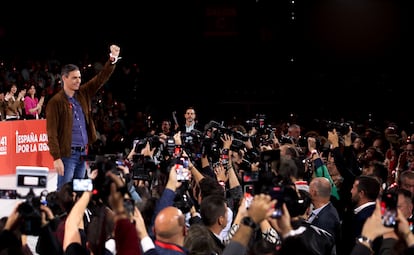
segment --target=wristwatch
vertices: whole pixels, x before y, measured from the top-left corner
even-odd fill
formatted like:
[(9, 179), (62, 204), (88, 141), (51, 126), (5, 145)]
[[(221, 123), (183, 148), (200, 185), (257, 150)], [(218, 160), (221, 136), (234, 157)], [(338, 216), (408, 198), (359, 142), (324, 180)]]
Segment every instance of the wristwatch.
[(374, 253), (373, 248), (372, 250), (373, 241), (370, 239), (362, 235), (357, 238), (357, 242), (365, 246), (369, 249), (372, 254)]
[(242, 224), (250, 227), (254, 230), (258, 229), (259, 227), (259, 225), (253, 221), (251, 217), (247, 216), (245, 217), (243, 217), (241, 221)]
[(357, 241), (361, 243), (365, 243), (369, 245), (371, 247), (372, 247), (373, 241), (368, 238), (364, 236), (359, 236), (357, 239)]

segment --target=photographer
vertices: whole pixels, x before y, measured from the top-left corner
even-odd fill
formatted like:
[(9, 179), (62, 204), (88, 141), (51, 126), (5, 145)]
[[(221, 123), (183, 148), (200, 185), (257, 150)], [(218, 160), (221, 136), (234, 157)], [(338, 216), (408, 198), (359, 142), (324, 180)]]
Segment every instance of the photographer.
[[(113, 231), (115, 240), (116, 252), (119, 255), (141, 254), (141, 248), (138, 240), (138, 236), (135, 227), (131, 221), (132, 217), (125, 205), (125, 194), (128, 192), (124, 182), (115, 174), (110, 171), (106, 172), (106, 177), (110, 180), (109, 187), (109, 195), (107, 198), (108, 206), (113, 213), (112, 218), (114, 225)], [(80, 255), (89, 253), (99, 255), (104, 248), (104, 242), (97, 245), (92, 245), (95, 240), (88, 238), (89, 245), (84, 245), (81, 238), (81, 234), (79, 230), (83, 227), (83, 215), (93, 195), (92, 191), (84, 191), (73, 207), (68, 216), (66, 221), (63, 245), (64, 254), (67, 255), (73, 254)]]
[[(36, 252), (40, 255), (59, 254), (63, 254), (63, 250), (61, 245), (56, 237), (55, 233), (59, 224), (61, 221), (61, 215), (56, 212), (52, 211), (53, 208), (51, 208), (47, 205), (40, 205), (40, 209), (42, 213), (42, 225), (36, 245)], [(49, 204), (49, 200), (47, 203)]]
[(243, 218), (240, 218), (241, 223), (235, 232), (233, 236), (228, 244), (224, 249), (222, 255), (239, 254), (245, 254), (249, 248), (249, 244), (251, 244), (252, 237), (256, 232), (258, 225), (265, 220), (269, 218), (272, 214), (274, 210), (274, 206), (276, 201), (271, 199), (270, 195), (261, 194), (254, 196), (254, 197), (250, 205), (249, 209), (243, 212)]
[(309, 193), (303, 190), (297, 190), (289, 186), (285, 186), (283, 191), (284, 195), (284, 202), (282, 206), (282, 216), (279, 218), (272, 218), (269, 220), (271, 224), (283, 238), (280, 253), (281, 255), (288, 254), (307, 254), (332, 255), (336, 254), (336, 245), (334, 237), (328, 232), (307, 222), (305, 219), (310, 209), (311, 201)]
[(26, 243), (26, 236), (19, 231), (20, 227), (21, 216), (19, 212), (19, 208), (23, 202), (17, 204), (11, 214), (7, 218), (4, 228), (0, 232), (0, 254), (33, 255)]
[(128, 167), (130, 173), (131, 183), (132, 185), (128, 185), (128, 189), (131, 193), (134, 200), (138, 201), (142, 201), (142, 198), (150, 196), (151, 193), (150, 188), (155, 188), (156, 185), (159, 188), (157, 193), (160, 195), (154, 194), (157, 198), (161, 195), (165, 183), (160, 176), (156, 168), (161, 167), (159, 162), (154, 157), (154, 153), (159, 148), (155, 147), (151, 147), (150, 141), (146, 140), (138, 141), (130, 152), (125, 160), (125, 166)]

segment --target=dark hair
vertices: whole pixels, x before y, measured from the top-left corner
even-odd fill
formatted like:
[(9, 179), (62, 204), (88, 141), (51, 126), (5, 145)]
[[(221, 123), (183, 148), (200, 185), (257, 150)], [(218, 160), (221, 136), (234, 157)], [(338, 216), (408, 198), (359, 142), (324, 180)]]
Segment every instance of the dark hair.
[(70, 211), (74, 205), (75, 202), (73, 196), (73, 181), (66, 183), (59, 189), (58, 194), (57, 193), (59, 205), (62, 211), (68, 213), (68, 215)]
[(63, 211), (59, 203), (59, 196), (57, 191), (52, 191), (48, 193), (46, 197), (47, 202), (47, 206), (51, 209), (54, 215), (60, 215), (66, 212), (64, 211)]
[(222, 197), (224, 197), (224, 191), (222, 186), (216, 180), (209, 176), (206, 176), (200, 180), (199, 183), (200, 190), (200, 194), (202, 198), (203, 199), (211, 195), (217, 195), (221, 194)]
[(184, 245), (189, 251), (189, 255), (203, 255), (218, 254), (220, 250), (217, 246), (214, 240), (210, 234), (209, 229), (205, 225), (201, 224), (192, 224), (189, 228), (184, 240)]
[(102, 205), (96, 212), (92, 217), (91, 220), (86, 229), (86, 236), (88, 243), (89, 249), (95, 254), (104, 254), (105, 247), (105, 243), (108, 238), (114, 227), (113, 222), (108, 221), (106, 212), (107, 208)]
[(214, 225), (219, 217), (225, 215), (226, 211), (226, 205), (225, 207), (226, 201), (224, 197), (225, 196), (215, 195), (211, 195), (207, 197), (202, 199), (200, 206), (200, 215), (203, 223), (208, 227)]
[(398, 196), (400, 194), (407, 198), (408, 198), (412, 201), (410, 202), (414, 204), (414, 202), (412, 198), (412, 195), (411, 191), (407, 190), (403, 188), (398, 188), (396, 191)]
[(356, 177), (356, 180), (360, 181), (359, 182), (358, 187), (358, 191), (364, 191), (366, 197), (370, 200), (375, 201), (378, 197), (380, 190), (380, 185), (379, 180), (372, 176), (361, 175)]
[(398, 180), (398, 186), (401, 186), (404, 179), (414, 179), (414, 171), (409, 170), (405, 170), (407, 171), (404, 171), (399, 175)]
[(78, 66), (73, 64), (66, 64), (68, 65), (64, 65), (61, 70), (61, 75), (64, 76), (68, 76), (70, 72), (75, 71), (76, 71), (80, 70)]

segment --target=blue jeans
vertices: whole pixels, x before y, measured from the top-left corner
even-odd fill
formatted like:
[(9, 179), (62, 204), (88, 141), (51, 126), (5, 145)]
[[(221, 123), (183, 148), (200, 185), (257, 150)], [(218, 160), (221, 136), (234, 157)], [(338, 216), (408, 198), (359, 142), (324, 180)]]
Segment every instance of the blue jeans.
[(64, 176), (58, 175), (57, 184), (57, 190), (61, 190), (59, 189), (66, 183), (70, 182), (74, 179), (78, 179), (77, 178), (81, 179), (85, 178), (86, 174), (86, 162), (85, 160), (86, 158), (83, 152), (72, 150), (71, 155), (70, 157), (63, 157), (61, 158), (63, 162), (64, 168)]

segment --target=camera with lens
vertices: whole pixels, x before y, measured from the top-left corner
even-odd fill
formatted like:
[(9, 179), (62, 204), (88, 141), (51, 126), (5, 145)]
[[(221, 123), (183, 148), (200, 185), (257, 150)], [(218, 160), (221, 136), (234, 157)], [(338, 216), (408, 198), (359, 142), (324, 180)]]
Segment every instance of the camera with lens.
[(201, 140), (203, 136), (203, 133), (200, 131), (196, 129), (194, 129), (189, 132), (181, 133), (181, 140), (184, 145), (191, 145), (196, 143), (200, 143)]
[(189, 195), (187, 191), (188, 191), (189, 187), (189, 183), (187, 182), (183, 182), (181, 186), (178, 189), (177, 187), (176, 194), (174, 200), (173, 205), (182, 211), (183, 214), (190, 212), (191, 208), (194, 204), (191, 197)]
[(235, 151), (239, 151), (245, 148), (245, 145), (243, 141), (238, 139), (233, 139), (230, 147), (230, 150)]
[(36, 236), (40, 235), (41, 225), (41, 212), (40, 205), (42, 204), (40, 196), (28, 195), (25, 202), (20, 204), (17, 209), (18, 212), (21, 217), (21, 221), (20, 230), (22, 234)]
[(253, 128), (253, 127), (258, 131), (259, 135), (268, 134), (270, 134), (275, 131), (274, 130), (271, 125), (266, 123), (266, 115), (264, 114), (256, 114), (255, 118), (248, 120), (245, 122), (247, 126)]
[(332, 131), (334, 128), (339, 134), (343, 135), (347, 134), (352, 126), (353, 125), (349, 122), (340, 122), (330, 121), (326, 121), (326, 126), (328, 130), (328, 131)]
[(306, 210), (310, 203), (310, 197), (302, 197), (302, 195), (299, 196), (295, 188), (290, 185), (278, 184), (270, 188), (269, 194), (272, 198), (278, 200), (275, 206), (275, 210), (272, 215), (273, 218), (278, 218), (282, 216), (283, 212), (282, 207), (284, 203), (288, 210), (291, 217), (296, 217), (305, 213)]
[(165, 145), (162, 152), (163, 152), (165, 156), (173, 156), (176, 146), (175, 141), (173, 137), (167, 137), (166, 142), (165, 140)]
[(94, 192), (93, 198), (98, 201), (106, 201), (110, 193), (110, 185), (112, 181), (110, 177), (106, 176), (106, 173), (110, 171), (118, 174), (117, 163), (117, 156), (113, 154), (108, 154), (106, 155), (97, 155), (94, 162), (91, 165), (91, 169), (97, 169), (98, 173), (96, 178), (92, 180), (92, 185)]
[(231, 133), (234, 139), (240, 140), (244, 142), (248, 141), (250, 137), (248, 136), (250, 135), (244, 134), (240, 131), (234, 131)]
[(134, 141), (135, 147), (134, 145), (134, 149), (135, 153), (141, 153), (142, 150), (146, 145), (148, 142), (150, 146), (150, 149), (157, 148), (159, 148), (162, 143), (158, 135), (153, 135), (142, 139), (138, 139)]
[(216, 139), (210, 138), (205, 138), (202, 142), (200, 150), (201, 155), (206, 156), (210, 158), (212, 162), (216, 162), (219, 160), (220, 156), (220, 146)]
[(255, 118), (251, 119), (246, 121), (246, 124), (251, 127), (255, 127), (257, 129), (261, 129), (265, 128), (265, 124), (266, 116), (265, 114), (256, 114)]
[(282, 135), (279, 139), (279, 142), (281, 145), (286, 144), (295, 144), (294, 138), (286, 135)]
[(157, 169), (157, 165), (154, 160), (149, 157), (150, 156), (145, 156), (142, 154), (137, 154), (133, 156), (133, 158), (132, 162), (133, 162), (131, 171), (132, 173), (132, 179), (135, 180), (139, 180), (150, 181), (151, 179), (150, 173), (155, 171)]

